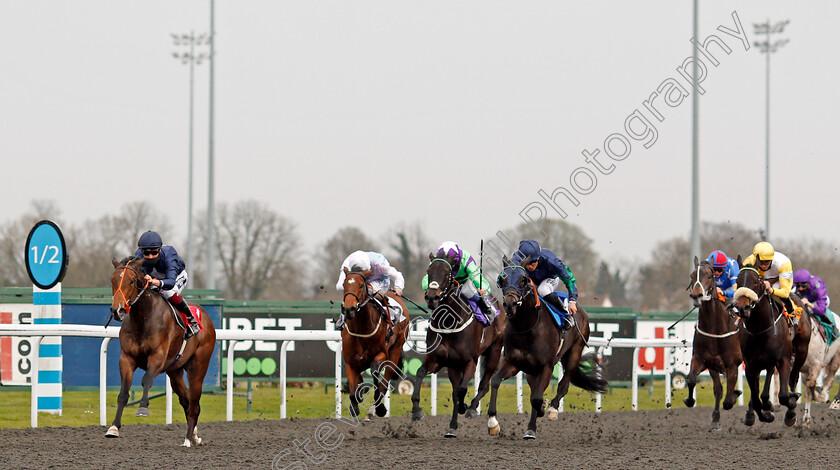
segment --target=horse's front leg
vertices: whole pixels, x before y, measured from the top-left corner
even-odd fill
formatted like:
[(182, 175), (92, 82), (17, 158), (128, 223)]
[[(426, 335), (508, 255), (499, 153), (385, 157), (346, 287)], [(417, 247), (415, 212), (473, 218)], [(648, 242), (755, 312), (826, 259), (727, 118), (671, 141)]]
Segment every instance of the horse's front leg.
[(553, 364), (546, 364), (538, 375), (526, 375), (531, 390), (530, 401), (532, 408), (527, 430), (523, 437), (524, 440), (536, 439), (536, 419), (544, 415), (544, 394), (552, 376)]
[(499, 385), (505, 380), (515, 375), (518, 371), (517, 367), (510, 363), (507, 357), (503, 357), (498, 369), (493, 375), (491, 381), (491, 393), (490, 402), (488, 408), (488, 427), (490, 435), (498, 435), (500, 431), (500, 425), (496, 417), (497, 413), (497, 400)]
[(482, 369), (480, 383), (476, 390), (476, 395), (472, 400), (465, 416), (467, 418), (472, 418), (478, 416), (477, 410), (481, 400), (487, 393), (490, 387), (490, 380), (499, 363), (501, 355), (501, 340), (497, 343), (490, 346), (482, 357)]
[(349, 402), (348, 411), (351, 417), (354, 418), (358, 417), (359, 412), (361, 376), (359, 371), (357, 371), (353, 365), (345, 359), (345, 364), (346, 374), (348, 381)]
[(440, 368), (440, 366), (435, 359), (428, 355), (427, 355), (422, 366), (418, 370), (414, 380), (414, 390), (412, 394), (412, 420), (416, 421), (422, 419), (423, 415), (422, 409), (420, 406), (420, 394), (422, 383), (425, 377), (430, 373), (435, 374)]
[(121, 379), (121, 387), (117, 402), (117, 411), (112, 425), (106, 433), (106, 437), (116, 438), (120, 436), (119, 431), (121, 427), (121, 419), (124, 408), (127, 404), (134, 373), (136, 369), (136, 363), (134, 359), (125, 354), (121, 354), (119, 364)]
[[(775, 417), (773, 413), (774, 406), (770, 399), (770, 385), (771, 381), (774, 376), (775, 367), (771, 367), (766, 370), (765, 380), (760, 397), (754, 404), (754, 408), (760, 421), (765, 422), (770, 422), (774, 421)], [(758, 381), (758, 372), (756, 372), (756, 384)]]
[(789, 385), (796, 381), (791, 378), (791, 365), (790, 356), (781, 358), (779, 365), (779, 384), (780, 390), (779, 399), (780, 403), (788, 408), (785, 414), (784, 420), (785, 426), (794, 426), (796, 419), (796, 415), (795, 410), (800, 394), (792, 391), (788, 389)]
[[(459, 410), (463, 407), (465, 412), (466, 407), (463, 403), (463, 398), (466, 392), (466, 386), (464, 382), (469, 382), (470, 374), (465, 371), (458, 370), (456, 367), (447, 367), (449, 377), (452, 388), (452, 399), (453, 409), (449, 428), (443, 437), (450, 438), (457, 437), (457, 430), (458, 426), (457, 419), (459, 413), (464, 413)], [(475, 363), (471, 362), (473, 372), (475, 368)], [(467, 368), (469, 371), (469, 364)], [(463, 389), (463, 395), (461, 392)]]
[(744, 424), (748, 426), (754, 425), (755, 421), (755, 413), (765, 413), (761, 407), (761, 402), (759, 396), (759, 391), (760, 387), (759, 382), (759, 371), (754, 369), (747, 365), (745, 369), (745, 373), (749, 389), (750, 389), (750, 398), (748, 404), (748, 408), (745, 417)]
[(711, 370), (709, 371), (713, 382), (713, 388), (715, 400), (715, 404), (712, 416), (711, 430), (716, 431), (721, 430), (720, 419), (720, 404), (723, 394), (723, 390), (720, 375), (717, 371)]
[(692, 356), (690, 371), (686, 379), (687, 389), (687, 396), (684, 400), (685, 405), (690, 408), (694, 406), (696, 402), (694, 396), (694, 392), (697, 381), (697, 376), (705, 370), (705, 367), (702, 361), (696, 354)]
[(723, 404), (724, 410), (729, 410), (733, 408), (737, 399), (743, 392), (735, 389), (737, 383), (740, 364), (732, 364), (727, 368), (725, 372), (727, 387), (727, 392)]

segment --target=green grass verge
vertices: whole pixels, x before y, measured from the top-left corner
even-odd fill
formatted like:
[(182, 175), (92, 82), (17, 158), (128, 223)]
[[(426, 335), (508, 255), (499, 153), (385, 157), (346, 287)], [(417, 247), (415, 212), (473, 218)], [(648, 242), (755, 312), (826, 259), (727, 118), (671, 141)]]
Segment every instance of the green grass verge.
[[(99, 424), (98, 391), (65, 391), (63, 395), (63, 415), (59, 416), (45, 413), (39, 414), (38, 426), (83, 426)], [(288, 388), (287, 417), (314, 418), (328, 417), (334, 410), (334, 387), (319, 384), (312, 387)], [(254, 388), (251, 411), (247, 413), (247, 402), (245, 397), (234, 397), (234, 420), (280, 419), (280, 389), (265, 382)], [(13, 391), (0, 391), (0, 398), (5, 406), (0, 406), (0, 428), (21, 428), (30, 426), (30, 393), (26, 388)], [(123, 424), (144, 423), (160, 424), (165, 422), (165, 400), (161, 396), (150, 403), (151, 416), (143, 418), (135, 417), (136, 405), (127, 407), (123, 416)], [(226, 417), (226, 397), (222, 395), (207, 395), (202, 396), (200, 421), (224, 421)], [(665, 409), (664, 381), (655, 381), (652, 395), (648, 387), (639, 389), (639, 409)], [(565, 400), (565, 411), (595, 411), (595, 396), (573, 386)], [(614, 388), (603, 396), (602, 404), (603, 410), (631, 410), (631, 388)], [(515, 388), (514, 384), (504, 384), (500, 387), (498, 408), (500, 413), (512, 413), (516, 411)], [(451, 387), (445, 379), (440, 379), (438, 391), (438, 415), (451, 415)], [(407, 416), (411, 408), (410, 395), (392, 395), (392, 416)], [(713, 395), (711, 382), (705, 381), (698, 384), (697, 395), (698, 406), (713, 406)], [(111, 422), (115, 416), (117, 392), (107, 392), (107, 422)], [(430, 387), (426, 382), (421, 393), (421, 403), (425, 413), (430, 415)], [(173, 397), (173, 421), (177, 423), (186, 422), (177, 397)], [(673, 390), (672, 407), (683, 407), (682, 399), (687, 395), (687, 389)], [(528, 397), (529, 389), (525, 384), (524, 412), (531, 412)], [(489, 394), (482, 402), (482, 410), (486, 412), (489, 401)], [(236, 388), (235, 393), (246, 393), (245, 389)], [(553, 390), (545, 396), (553, 397)], [(472, 393), (472, 387), (468, 394), (468, 400)], [(342, 413), (347, 413), (345, 406)]]

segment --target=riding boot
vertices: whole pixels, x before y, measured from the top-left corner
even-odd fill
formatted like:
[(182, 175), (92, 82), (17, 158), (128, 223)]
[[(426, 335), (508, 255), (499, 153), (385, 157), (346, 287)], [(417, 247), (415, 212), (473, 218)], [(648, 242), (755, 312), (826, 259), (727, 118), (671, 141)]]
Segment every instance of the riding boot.
[(187, 302), (182, 298), (181, 302), (175, 306), (177, 310), (186, 315), (188, 323), (185, 334), (184, 338), (187, 339), (195, 335), (200, 331), (200, 327), (197, 322), (189, 308)]
[(556, 293), (553, 292), (543, 297), (544, 300), (552, 305), (557, 308), (561, 315), (563, 322), (561, 329), (566, 330), (571, 329), (575, 325), (574, 318), (565, 308), (562, 301)]
[(790, 297), (786, 298), (781, 298), (784, 306), (790, 316), (791, 325), (796, 326), (799, 320), (799, 316), (797, 315)]
[(494, 319), (495, 313), (495, 309), (491, 302), (489, 296), (485, 296), (478, 299), (477, 303), (482, 313), (486, 317), (487, 323), (483, 326), (486, 327), (492, 325)]

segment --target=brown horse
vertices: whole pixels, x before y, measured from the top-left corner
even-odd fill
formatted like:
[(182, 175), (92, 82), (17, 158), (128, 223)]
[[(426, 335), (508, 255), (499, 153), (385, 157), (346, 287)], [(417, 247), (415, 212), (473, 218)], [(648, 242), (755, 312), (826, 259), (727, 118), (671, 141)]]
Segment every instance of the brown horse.
[[(457, 437), (458, 414), (466, 414), (467, 419), (476, 416), (480, 399), (489, 391), (489, 380), (498, 365), (501, 354), (502, 338), (506, 317), (504, 312), (500, 312), (491, 326), (484, 327), (475, 318), (470, 307), (460, 294), (459, 284), (454, 275), (456, 267), (454, 255), (441, 254), (437, 256), (430, 254), (431, 262), (427, 270), (429, 285), (425, 298), (429, 308), (433, 310), (429, 320), (426, 341), (430, 348), (416, 374), (412, 399), (412, 420), (420, 420), (424, 415), (419, 403), (422, 381), (427, 374), (436, 372), (446, 366), (452, 388), (452, 400), (453, 410), (449, 428), (444, 436), (448, 438)], [(465, 398), (469, 381), (474, 376), (478, 357), (482, 357), (482, 375), (474, 398), (468, 408)]]
[(504, 308), (507, 315), (507, 322), (504, 334), (504, 355), (498, 369), (492, 378), (488, 426), (491, 435), (497, 435), (500, 430), (496, 408), (498, 389), (502, 381), (514, 375), (520, 370), (524, 372), (531, 390), (530, 400), (532, 409), (524, 439), (536, 439), (536, 419), (545, 415), (544, 393), (550, 383), (555, 365), (559, 359), (563, 366), (563, 375), (557, 386), (557, 392), (550, 404), (549, 419), (556, 419), (560, 400), (568, 393), (570, 383), (589, 391), (606, 393), (608, 384), (601, 376), (599, 371), (589, 375), (583, 373), (579, 368), (583, 349), (590, 334), (588, 316), (582, 307), (578, 307), (575, 316), (576, 328), (563, 331), (556, 325), (546, 303), (539, 299), (536, 286), (522, 266), (511, 265), (506, 257), (502, 259), (505, 267), (497, 282), (504, 295)]
[[(775, 300), (764, 284), (764, 280), (753, 266), (743, 266), (739, 255), (738, 262), (741, 269), (737, 281), (739, 287), (734, 296), (738, 313), (742, 317), (743, 321), (739, 338), (745, 365), (745, 372), (751, 394), (749, 405), (744, 422), (749, 426), (754, 425), (756, 411), (761, 422), (770, 422), (774, 421), (773, 405), (770, 399), (769, 389), (770, 379), (777, 370), (779, 374), (779, 402), (788, 408), (784, 421), (786, 426), (792, 426), (796, 420), (795, 408), (800, 394), (792, 391), (798, 381), (800, 369), (807, 356), (807, 350), (810, 339), (810, 321), (807, 311), (803, 313), (797, 328), (792, 333), (784, 316), (781, 303)], [(759, 399), (759, 375), (762, 370), (766, 371), (766, 380)], [(808, 336), (804, 341), (801, 336), (806, 332)]]
[[(368, 418), (372, 417), (374, 405), (378, 417), (385, 417), (387, 409), (382, 400), (393, 376), (399, 369), (400, 356), (405, 339), (405, 331), (409, 321), (406, 306), (398, 296), (388, 293), (387, 297), (395, 300), (402, 309), (405, 319), (393, 326), (393, 333), (388, 335), (391, 320), (387, 305), (374, 299), (375, 292), (365, 280), (371, 271), (352, 272), (345, 267), (344, 296), (341, 311), (345, 316), (346, 322), (341, 334), (342, 338), (342, 355), (345, 362), (350, 396), (350, 415), (354, 417), (358, 416), (358, 404), (368, 405)], [(367, 403), (365, 389), (362, 383), (361, 372), (370, 369), (375, 382), (373, 404)], [(381, 314), (380, 308), (384, 310)]]
[[(115, 268), (112, 278), (113, 299), (111, 312), (115, 320), (122, 321), (127, 315), (127, 320), (122, 325), (119, 336), (121, 352), (119, 364), (121, 379), (121, 388), (117, 403), (117, 412), (112, 425), (106, 433), (106, 437), (119, 437), (122, 413), (127, 402), (134, 372), (138, 367), (147, 371), (143, 379), (143, 399), (140, 404), (148, 406), (148, 391), (154, 378), (162, 372), (166, 372), (184, 410), (187, 422), (187, 431), (183, 446), (189, 447), (203, 443), (195, 431), (199, 414), (202, 385), (215, 345), (215, 328), (207, 312), (199, 306), (201, 332), (184, 342), (184, 329), (177, 324), (173, 315), (175, 309), (158, 293), (148, 288), (142, 266), (143, 259), (132, 256), (119, 261), (111, 261)], [(184, 371), (189, 381), (189, 387), (184, 383)]]
[(712, 416), (711, 430), (721, 430), (720, 419), (720, 402), (723, 395), (723, 388), (719, 374), (724, 374), (727, 382), (727, 391), (723, 406), (725, 410), (731, 409), (742, 392), (735, 389), (740, 365), (743, 361), (738, 336), (739, 328), (727, 311), (724, 301), (718, 295), (712, 268), (708, 261), (699, 262), (696, 256), (694, 260), (695, 269), (691, 275), (691, 283), (687, 289), (694, 305), (700, 309), (694, 336), (691, 366), (687, 379), (688, 395), (684, 400), (686, 407), (693, 407), (695, 403), (694, 392), (698, 375), (708, 368), (712, 379), (715, 399), (715, 406)]

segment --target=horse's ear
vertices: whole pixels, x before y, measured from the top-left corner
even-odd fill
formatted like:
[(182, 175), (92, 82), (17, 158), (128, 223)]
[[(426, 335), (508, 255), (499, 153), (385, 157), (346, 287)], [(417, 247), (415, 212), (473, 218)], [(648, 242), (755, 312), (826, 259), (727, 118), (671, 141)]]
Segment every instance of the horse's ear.
[(114, 256), (112, 259), (112, 264), (115, 268), (119, 267), (120, 263)]
[(434, 254), (430, 252), (429, 255), (430, 261), (433, 261), (435, 258)]
[(699, 260), (697, 256), (695, 256), (694, 259), (694, 266), (696, 269), (699, 265)]
[(743, 268), (743, 261), (741, 256), (740, 253), (737, 257), (737, 263), (739, 267), (740, 268), (738, 269)]
[(343, 271), (345, 274), (346, 275), (350, 273), (350, 271), (347, 267), (343, 267)]
[(503, 255), (503, 267), (507, 267), (511, 265), (511, 263), (509, 259), (508, 259), (506, 255)]

